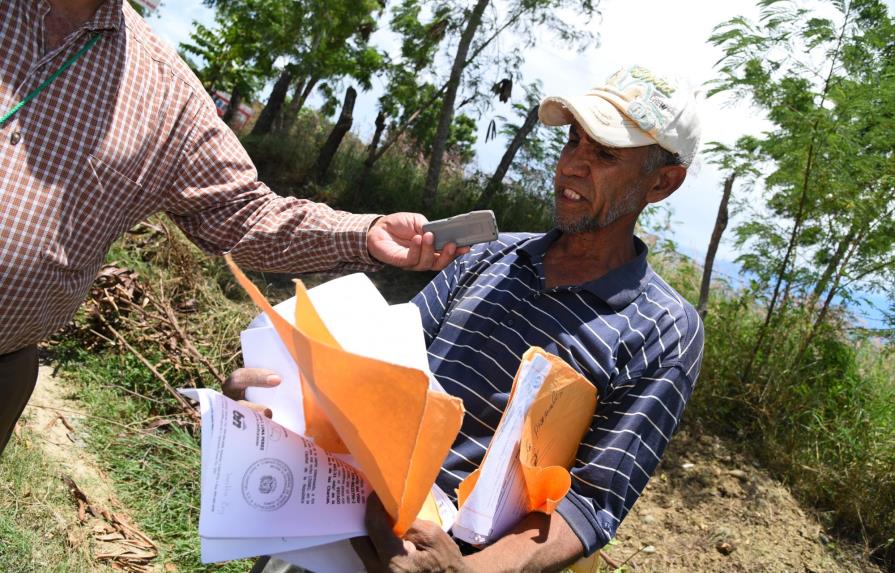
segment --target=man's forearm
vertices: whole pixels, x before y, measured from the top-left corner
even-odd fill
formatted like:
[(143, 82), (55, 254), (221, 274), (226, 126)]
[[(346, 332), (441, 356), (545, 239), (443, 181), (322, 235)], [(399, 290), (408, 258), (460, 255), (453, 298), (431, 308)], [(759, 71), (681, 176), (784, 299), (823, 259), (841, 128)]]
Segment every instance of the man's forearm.
[(475, 554), (465, 557), (464, 561), (472, 571), (480, 572), (558, 571), (580, 559), (583, 554), (583, 546), (571, 528), (557, 512), (549, 516), (541, 513), (532, 513), (522, 520), (519, 525), (496, 542)]

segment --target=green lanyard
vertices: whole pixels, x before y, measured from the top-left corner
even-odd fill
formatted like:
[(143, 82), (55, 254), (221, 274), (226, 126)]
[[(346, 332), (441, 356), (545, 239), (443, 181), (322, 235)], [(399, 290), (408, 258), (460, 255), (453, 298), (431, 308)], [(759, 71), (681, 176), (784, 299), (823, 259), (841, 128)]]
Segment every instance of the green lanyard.
[(76, 53), (66, 61), (49, 77), (44, 82), (31, 92), (21, 101), (3, 115), (0, 119), (0, 127), (17, 112), (47, 87), (80, 57), (96, 44), (101, 35), (97, 33)]

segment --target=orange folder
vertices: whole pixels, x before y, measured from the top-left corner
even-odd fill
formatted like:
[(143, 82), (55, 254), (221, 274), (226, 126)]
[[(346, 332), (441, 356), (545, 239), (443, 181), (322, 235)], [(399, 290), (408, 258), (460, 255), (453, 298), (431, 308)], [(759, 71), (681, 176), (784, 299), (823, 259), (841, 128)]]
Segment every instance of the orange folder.
[[(571, 487), (571, 477), (569, 469), (573, 463), (581, 440), (590, 427), (597, 403), (596, 389), (590, 382), (561, 359), (537, 347), (531, 347), (523, 356), (519, 366), (539, 354), (550, 362), (551, 368), (525, 417), (520, 441), (519, 458), (528, 495), (526, 513), (536, 511), (548, 514), (552, 513)], [(481, 470), (476, 470), (461, 483), (457, 491), (459, 503), (461, 507), (475, 486)], [(513, 400), (519, 378), (518, 370), (509, 399)], [(486, 452), (483, 466), (490, 452)]]
[(394, 532), (401, 536), (420, 512), (462, 422), (463, 408), (461, 400), (443, 393), (429, 391), (427, 375), (421, 371), (353, 354), (342, 349), (328, 330), (311, 303), (304, 285), (296, 280), (295, 327), (282, 318), (228, 256), (227, 262), (238, 281), (258, 307), (265, 312), (297, 364), (301, 365), (307, 435), (323, 448), (334, 452), (347, 451), (352, 455), (394, 522)]

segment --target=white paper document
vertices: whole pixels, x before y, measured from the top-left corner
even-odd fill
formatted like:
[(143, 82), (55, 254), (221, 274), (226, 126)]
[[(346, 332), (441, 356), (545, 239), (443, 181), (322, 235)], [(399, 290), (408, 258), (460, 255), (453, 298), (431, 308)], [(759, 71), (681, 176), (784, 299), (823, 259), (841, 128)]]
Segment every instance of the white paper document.
[(475, 486), (459, 511), (453, 529), (453, 535), (475, 545), (485, 544), (502, 536), (513, 527), (528, 513), (526, 489), (519, 454), (521, 435), (525, 417), (551, 368), (550, 362), (542, 356), (535, 355), (533, 359), (522, 364), (513, 397), (504, 413), (492, 440)]
[(364, 535), (363, 518), (370, 486), (355, 468), (316, 446), (312, 442), (211, 389), (182, 391), (188, 396), (199, 401), (202, 418), (202, 440), (201, 505), (199, 529), (203, 561), (209, 562), (282, 552)]
[[(202, 421), (201, 511), (199, 528), (202, 561), (206, 563), (264, 555), (271, 555), (319, 573), (353, 573), (364, 569), (347, 539), (366, 534), (362, 523), (371, 486), (353, 465), (350, 456), (329, 454), (302, 435), (305, 430), (301, 382), (298, 366), (266, 316), (262, 312), (240, 333), (245, 366), (273, 370), (283, 379), (279, 387), (247, 389), (246, 399), (269, 407), (274, 415), (270, 420), (212, 390), (182, 390), (184, 394), (200, 402)], [(427, 372), (431, 388), (443, 391), (429, 371), (423, 328), (417, 306), (410, 304), (388, 305), (371, 281), (361, 273), (338, 278), (308, 291), (311, 301), (327, 328), (343, 348), (351, 352)], [(449, 530), (458, 512), (448, 497), (435, 486), (432, 491), (444, 529)], [(290, 323), (294, 323), (295, 298), (291, 298), (273, 307)]]

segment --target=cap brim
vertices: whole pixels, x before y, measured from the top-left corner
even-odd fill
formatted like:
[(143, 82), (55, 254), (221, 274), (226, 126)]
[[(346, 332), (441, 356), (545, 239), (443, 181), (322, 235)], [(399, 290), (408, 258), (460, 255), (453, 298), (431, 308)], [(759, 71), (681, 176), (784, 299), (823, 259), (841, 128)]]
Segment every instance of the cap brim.
[(581, 125), (592, 139), (606, 146), (624, 148), (651, 145), (657, 143), (655, 139), (619, 111), (617, 107), (605, 99), (595, 95), (561, 97), (553, 96), (543, 99), (538, 110), (539, 119), (546, 125), (553, 126), (569, 125), (574, 119)]

